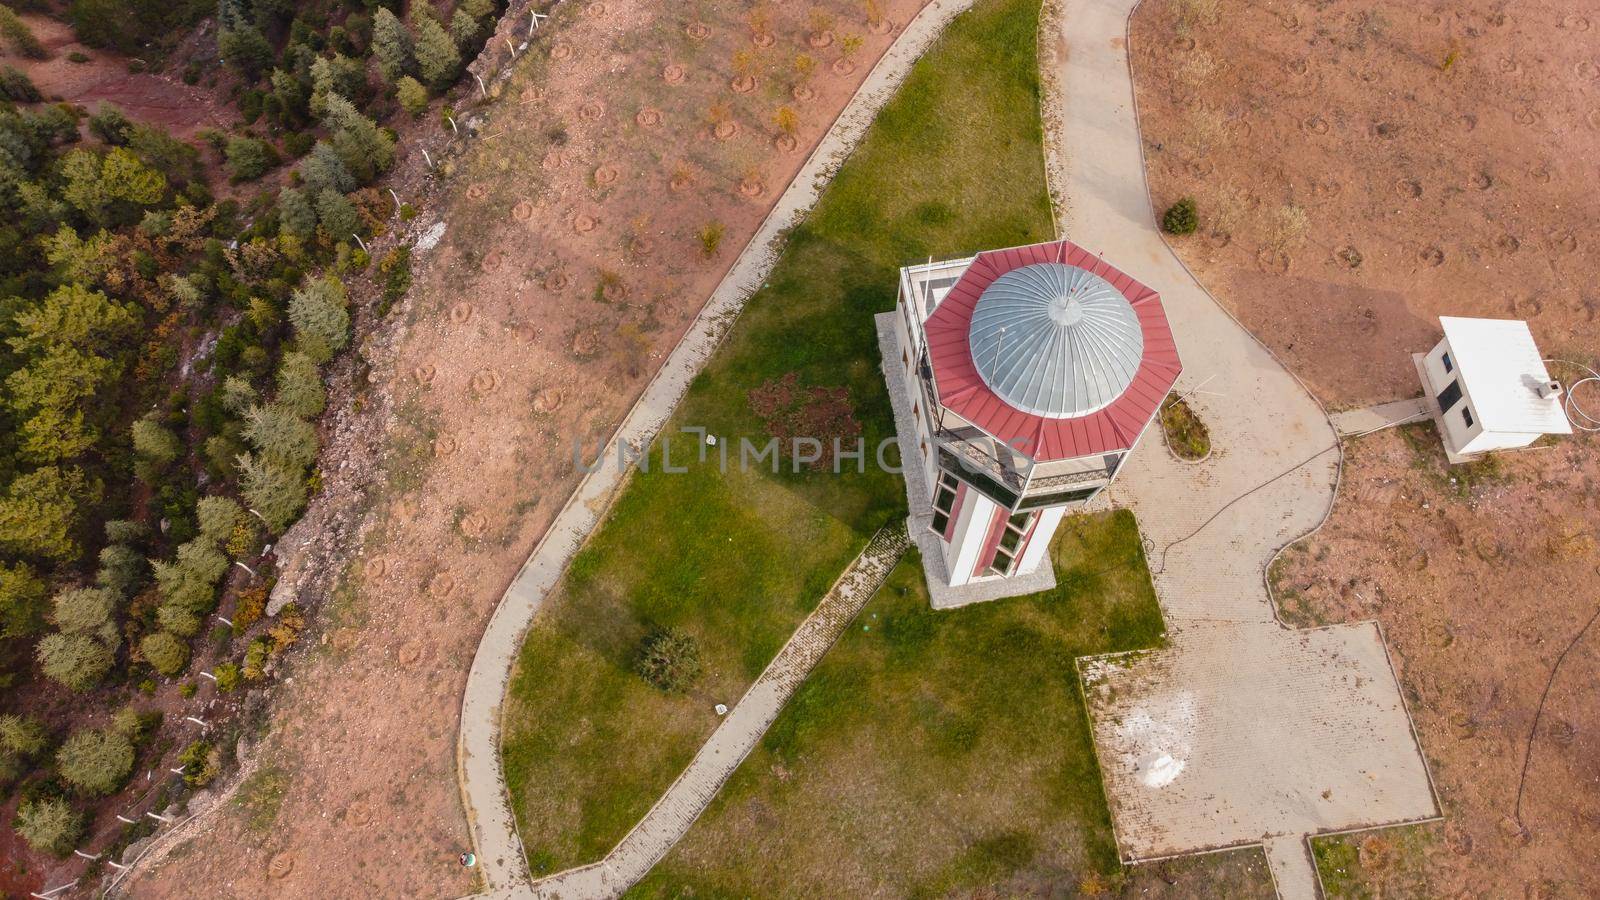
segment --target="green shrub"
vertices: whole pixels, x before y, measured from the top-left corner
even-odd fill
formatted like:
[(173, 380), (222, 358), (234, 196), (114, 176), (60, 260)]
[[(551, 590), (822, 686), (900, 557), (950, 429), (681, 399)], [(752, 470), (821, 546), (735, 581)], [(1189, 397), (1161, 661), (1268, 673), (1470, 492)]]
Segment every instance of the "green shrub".
[(56, 754), (57, 768), (62, 778), (84, 794), (92, 796), (103, 796), (115, 792), (126, 782), (133, 768), (135, 757), (133, 744), (126, 735), (111, 730), (83, 729), (68, 737)]
[(141, 639), (140, 649), (147, 662), (163, 676), (172, 677), (183, 671), (188, 662), (189, 652), (187, 644), (172, 634), (162, 631), (158, 631), (146, 635)]
[(231, 662), (218, 664), (213, 673), (218, 690), (224, 693), (231, 693), (239, 686), (241, 678), (239, 666)]
[(141, 711), (130, 705), (117, 711), (113, 716), (111, 730), (125, 737), (137, 747), (156, 733), (164, 717), (160, 710)]
[(36, 649), (36, 656), (44, 675), (74, 691), (87, 691), (98, 685), (114, 664), (114, 655), (110, 649), (94, 638), (86, 635), (53, 633), (40, 640)]
[(233, 183), (255, 180), (279, 163), (280, 159), (275, 149), (263, 140), (237, 135), (229, 140), (225, 149), (225, 156)]
[(399, 214), (402, 221), (409, 222), (415, 219), (418, 213), (415, 207), (408, 203), (402, 203), (399, 210)]
[(16, 832), (36, 851), (64, 857), (71, 853), (82, 834), (84, 826), (84, 816), (77, 812), (63, 797), (46, 797), (23, 801), (19, 806), (13, 825)]
[(402, 108), (414, 118), (420, 118), (427, 109), (429, 98), (427, 90), (420, 82), (410, 76), (402, 76), (396, 84), (397, 98)]
[(91, 57), (80, 51), (72, 51), (67, 57), (69, 61), (79, 65), (91, 61)]
[(254, 681), (260, 680), (265, 677), (265, 665), (269, 657), (270, 643), (265, 637), (258, 637), (250, 642), (246, 649), (242, 673), (243, 677), (247, 680)]
[(203, 787), (215, 778), (220, 768), (220, 755), (210, 742), (201, 740), (192, 743), (180, 753), (179, 758), (185, 782), (196, 787)]
[(1162, 218), (1162, 229), (1170, 234), (1179, 235), (1186, 235), (1194, 233), (1198, 229), (1199, 223), (1195, 201), (1190, 197), (1183, 197), (1166, 210)]
[(702, 671), (698, 645), (693, 637), (677, 629), (654, 629), (640, 642), (635, 661), (635, 671), (648, 682), (662, 691), (677, 693), (687, 691)]
[(28, 25), (7, 5), (0, 5), (0, 32), (16, 51), (28, 58), (38, 60), (48, 59), (50, 55), (48, 50), (36, 36)]
[(8, 65), (0, 66), (0, 98), (20, 103), (30, 103), (39, 102), (44, 98), (26, 74)]
[(412, 283), (410, 248), (404, 245), (393, 248), (381, 259), (378, 268), (384, 279), (383, 310), (387, 312), (387, 307), (405, 295)]
[(49, 588), (47, 583), (34, 572), (33, 568), (24, 563), (8, 564), (0, 561), (0, 639), (24, 637), (36, 633), (42, 626), (42, 620)]

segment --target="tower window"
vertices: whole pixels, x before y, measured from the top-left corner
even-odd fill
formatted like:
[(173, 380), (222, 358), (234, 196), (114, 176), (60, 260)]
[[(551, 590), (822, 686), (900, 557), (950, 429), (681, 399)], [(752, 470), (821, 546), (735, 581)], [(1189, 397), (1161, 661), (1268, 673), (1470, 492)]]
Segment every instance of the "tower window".
[(1039, 512), (1035, 511), (1020, 511), (1010, 516), (1003, 531), (993, 560), (986, 574), (1009, 576), (1014, 572), (1025, 540)]
[(932, 531), (944, 535), (953, 516), (956, 498), (959, 490), (959, 483), (953, 476), (941, 471), (933, 500), (933, 518), (930, 526)]

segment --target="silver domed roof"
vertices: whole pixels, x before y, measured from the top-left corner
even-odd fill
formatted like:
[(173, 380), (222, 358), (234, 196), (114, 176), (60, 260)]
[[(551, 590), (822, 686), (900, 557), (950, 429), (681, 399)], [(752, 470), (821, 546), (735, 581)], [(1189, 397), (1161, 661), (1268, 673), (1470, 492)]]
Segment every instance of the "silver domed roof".
[(1006, 403), (1022, 411), (1047, 418), (1068, 418), (1086, 415), (1110, 405), (1131, 383), (1143, 357), (1144, 340), (1137, 314), (1123, 294), (1104, 279), (1083, 269), (1062, 263), (1050, 262), (1029, 265), (1006, 272), (984, 289), (975, 306), (969, 330), (970, 349), (978, 373), (986, 385)]

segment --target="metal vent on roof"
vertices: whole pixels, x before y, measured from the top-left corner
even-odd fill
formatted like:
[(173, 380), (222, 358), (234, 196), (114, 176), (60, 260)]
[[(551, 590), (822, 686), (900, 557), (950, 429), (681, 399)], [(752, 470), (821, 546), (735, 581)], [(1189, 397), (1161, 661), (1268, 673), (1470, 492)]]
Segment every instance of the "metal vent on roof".
[(969, 333), (970, 348), (978, 374), (990, 389), (1008, 404), (1024, 412), (1048, 418), (1079, 417), (1107, 407), (1123, 393), (1134, 378), (1143, 355), (1144, 341), (1138, 316), (1124, 295), (1101, 277), (1075, 266), (1049, 261), (1025, 266), (1001, 275), (982, 292), (974, 308)]

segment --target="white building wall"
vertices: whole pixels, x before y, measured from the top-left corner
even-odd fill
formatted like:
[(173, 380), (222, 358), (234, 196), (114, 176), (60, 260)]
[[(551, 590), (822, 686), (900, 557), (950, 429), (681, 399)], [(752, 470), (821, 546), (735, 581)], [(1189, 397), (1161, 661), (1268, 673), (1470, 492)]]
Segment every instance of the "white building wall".
[[(1447, 372), (1444, 365), (1444, 356), (1452, 351), (1447, 338), (1442, 340), (1424, 356), (1422, 369), (1429, 384), (1423, 385), (1430, 395), (1434, 398), (1454, 380), (1462, 387), (1462, 399), (1449, 409), (1441, 412), (1441, 423), (1446, 433), (1442, 436), (1449, 447), (1459, 454), (1473, 454), (1525, 447), (1541, 436), (1537, 433), (1494, 432), (1485, 429), (1464, 382), (1459, 379), (1459, 369)], [(1471, 414), (1473, 422), (1468, 426), (1464, 411)]]
[(974, 579), (981, 552), (998, 507), (996, 503), (978, 491), (968, 488), (958, 515), (952, 538), (949, 542), (946, 558), (951, 578), (951, 587), (968, 583)]
[(1015, 574), (1028, 574), (1034, 572), (1048, 555), (1055, 531), (1064, 517), (1067, 507), (1050, 507), (1041, 511), (1038, 522), (1020, 559)]

